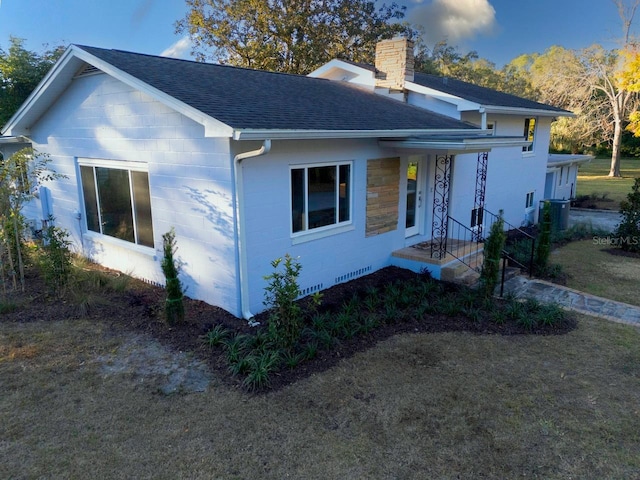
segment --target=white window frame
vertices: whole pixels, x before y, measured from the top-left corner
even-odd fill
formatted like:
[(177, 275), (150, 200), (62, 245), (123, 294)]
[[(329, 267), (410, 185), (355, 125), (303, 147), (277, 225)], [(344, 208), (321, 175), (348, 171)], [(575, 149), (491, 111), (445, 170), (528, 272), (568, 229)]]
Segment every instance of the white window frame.
[[(295, 243), (336, 234), (353, 229), (353, 205), (354, 161), (338, 161), (332, 162), (297, 164), (289, 166), (289, 224), (290, 234)], [(308, 205), (309, 198), (308, 193), (308, 170), (311, 168), (334, 167), (339, 171), (340, 166), (349, 166), (349, 184), (348, 199), (349, 219), (341, 222), (336, 217), (336, 223), (319, 227), (293, 232), (293, 187), (291, 178), (293, 170), (304, 170), (304, 197), (305, 225), (308, 225), (308, 216), (309, 212)], [(340, 193), (339, 184), (339, 175), (336, 175), (336, 215), (339, 216), (339, 197)]]
[(535, 196), (535, 191), (531, 191), (526, 194), (525, 205), (525, 210), (529, 210), (533, 208)]
[[(82, 158), (77, 158), (78, 170), (78, 184), (80, 193), (84, 219), (84, 229), (86, 234), (120, 244), (122, 244), (140, 249), (147, 249), (154, 250), (155, 246), (148, 246), (139, 243), (136, 210), (134, 203), (135, 195), (134, 195), (132, 178), (130, 172), (134, 171), (147, 173), (147, 179), (149, 172), (147, 163), (130, 161), (122, 161), (102, 159)], [(129, 194), (132, 201), (132, 215), (134, 234), (134, 242), (132, 242), (102, 233), (102, 226), (99, 220), (100, 232), (89, 230), (87, 221), (86, 202), (84, 196), (84, 191), (80, 169), (82, 166), (87, 167), (95, 167), (127, 171), (129, 183)], [(100, 216), (100, 198), (94, 172), (94, 186), (98, 213)]]
[(524, 128), (525, 126), (524, 132), (525, 140), (529, 141), (528, 130), (529, 132), (530, 121), (533, 120), (534, 122), (534, 126), (531, 141), (531, 145), (527, 146), (523, 146), (522, 149), (523, 155), (530, 155), (534, 154), (535, 148), (535, 140), (537, 132), (538, 126), (538, 117), (527, 117), (524, 121)]

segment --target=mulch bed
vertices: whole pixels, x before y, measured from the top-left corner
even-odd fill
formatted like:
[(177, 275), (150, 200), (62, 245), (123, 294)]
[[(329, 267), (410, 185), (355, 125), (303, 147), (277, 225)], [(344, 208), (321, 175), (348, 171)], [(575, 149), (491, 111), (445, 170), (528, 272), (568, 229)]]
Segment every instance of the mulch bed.
[[(20, 306), (14, 311), (0, 315), (0, 321), (7, 322), (55, 321), (82, 317), (107, 323), (114, 329), (148, 334), (162, 343), (182, 352), (191, 352), (206, 363), (231, 385), (239, 385), (241, 380), (231, 376), (219, 349), (213, 350), (202, 343), (202, 336), (217, 324), (222, 324), (228, 328), (247, 333), (254, 330), (245, 321), (237, 318), (224, 310), (201, 301), (185, 298), (185, 323), (171, 327), (164, 321), (163, 308), (165, 293), (163, 288), (133, 280), (124, 293), (104, 292), (100, 301), (91, 304), (86, 312), (81, 312), (78, 306), (67, 300), (52, 298), (46, 295), (46, 287), (35, 272), (29, 271), (27, 277), (25, 294), (15, 295), (11, 300)], [(530, 330), (523, 326), (508, 322), (498, 324), (487, 319), (473, 321), (464, 316), (426, 315), (422, 318), (414, 318), (393, 324), (380, 326), (368, 334), (341, 341), (333, 350), (320, 350), (316, 358), (301, 364), (293, 370), (284, 369), (272, 378), (271, 391), (329, 368), (341, 360), (373, 346), (380, 341), (401, 333), (469, 332), (475, 334), (519, 335), (528, 334), (552, 335), (565, 333), (574, 329), (577, 321), (570, 315), (563, 324), (550, 327), (541, 327)], [(380, 286), (392, 281), (402, 281), (415, 278), (415, 273), (395, 267), (388, 267), (372, 274), (329, 288), (323, 292), (322, 308), (334, 312), (356, 293), (365, 291), (368, 286)], [(257, 315), (256, 320), (266, 325), (266, 314)], [(455, 285), (448, 285), (447, 289), (462, 288)]]

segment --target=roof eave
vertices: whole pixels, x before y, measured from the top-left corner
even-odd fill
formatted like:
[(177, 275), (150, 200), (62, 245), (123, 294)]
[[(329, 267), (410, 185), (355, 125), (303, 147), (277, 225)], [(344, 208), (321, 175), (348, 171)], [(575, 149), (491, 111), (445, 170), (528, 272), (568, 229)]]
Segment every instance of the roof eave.
[(461, 97), (428, 87), (412, 82), (405, 82), (405, 88), (410, 91), (420, 94), (431, 96), (441, 101), (455, 105), (458, 111), (471, 111), (478, 110), (482, 107), (480, 104), (465, 99)]
[(428, 135), (476, 135), (489, 132), (484, 130), (476, 129), (408, 129), (386, 130), (289, 130), (283, 129), (279, 130), (273, 129), (234, 129), (233, 134), (233, 140), (262, 140), (269, 139), (273, 140), (338, 139), (361, 138), (405, 138)]
[[(578, 165), (591, 162), (595, 157), (595, 155), (584, 155), (562, 154), (550, 154), (548, 158), (547, 167), (548, 170), (552, 170), (561, 167), (573, 165)], [(560, 158), (565, 157), (567, 158)]]
[(564, 116), (567, 117), (576, 117), (573, 113), (568, 111), (562, 110), (535, 109), (531, 108), (513, 107), (498, 106), (483, 105), (479, 113), (518, 115), (530, 115), (552, 117)]
[(1, 132), (4, 135), (14, 136), (29, 135), (29, 125), (24, 124), (28, 119), (28, 115), (39, 102), (43, 101), (49, 106), (55, 99), (55, 95), (49, 95), (51, 91), (51, 87), (58, 81), (65, 81), (61, 77), (62, 73), (74, 57), (73, 53), (74, 47), (70, 46), (62, 55), (51, 69), (47, 73), (17, 110), (10, 118), (4, 126)]
[(8, 122), (2, 132), (11, 135), (29, 135), (31, 125), (36, 122), (53, 103), (72, 80), (77, 72), (78, 65), (73, 65), (73, 61), (87, 63), (135, 89), (139, 90), (153, 98), (205, 127), (205, 136), (212, 137), (231, 137), (233, 131), (232, 127), (173, 97), (159, 90), (75, 45), (71, 45), (54, 66), (47, 74)]

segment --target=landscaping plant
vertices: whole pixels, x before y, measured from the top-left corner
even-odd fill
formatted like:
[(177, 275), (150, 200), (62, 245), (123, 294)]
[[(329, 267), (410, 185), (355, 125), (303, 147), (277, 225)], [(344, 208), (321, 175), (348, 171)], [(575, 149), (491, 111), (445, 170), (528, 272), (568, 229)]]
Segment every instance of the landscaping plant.
[(296, 300), (300, 295), (298, 280), (301, 264), (287, 253), (284, 258), (279, 258), (271, 262), (274, 272), (264, 277), (269, 282), (265, 290), (265, 296), (264, 305), (271, 309), (268, 320), (270, 333), (276, 341), (284, 347), (291, 347), (298, 340), (302, 327), (302, 311)]
[(72, 254), (69, 248), (71, 243), (68, 239), (68, 231), (55, 226), (54, 223), (54, 217), (50, 216), (42, 233), (42, 243), (41, 252), (39, 256), (39, 266), (45, 281), (52, 293), (56, 295), (61, 295), (64, 288), (67, 285), (72, 268), (71, 258)]
[(24, 264), (24, 240), (25, 222), (22, 213), (23, 206), (35, 198), (40, 186), (44, 182), (63, 177), (47, 168), (50, 161), (49, 156), (35, 152), (32, 148), (25, 148), (15, 153), (0, 163), (0, 260), (3, 289), (9, 284), (14, 290), (18, 290), (18, 279), (23, 292), (25, 287)]
[(621, 202), (620, 212), (622, 215), (622, 220), (616, 229), (615, 234), (616, 238), (616, 245), (623, 250), (638, 253), (640, 252), (640, 178), (635, 178), (632, 190), (627, 196), (627, 200)]
[(484, 260), (480, 278), (480, 288), (485, 296), (491, 296), (493, 293), (498, 282), (500, 267), (500, 262), (506, 238), (504, 227), (503, 211), (501, 209), (496, 220), (491, 226), (489, 235), (484, 246)]
[(170, 324), (181, 323), (184, 319), (183, 289), (180, 279), (178, 278), (179, 268), (175, 255), (177, 249), (175, 237), (175, 231), (173, 228), (168, 232), (163, 235), (163, 250), (164, 254), (161, 266), (166, 280), (166, 288), (167, 296), (165, 302), (165, 314), (167, 322)]
[(551, 248), (551, 231), (552, 227), (551, 214), (551, 205), (548, 201), (543, 204), (541, 223), (540, 221), (540, 232), (537, 241), (537, 245), (534, 259), (534, 263), (536, 274), (540, 274), (546, 271)]

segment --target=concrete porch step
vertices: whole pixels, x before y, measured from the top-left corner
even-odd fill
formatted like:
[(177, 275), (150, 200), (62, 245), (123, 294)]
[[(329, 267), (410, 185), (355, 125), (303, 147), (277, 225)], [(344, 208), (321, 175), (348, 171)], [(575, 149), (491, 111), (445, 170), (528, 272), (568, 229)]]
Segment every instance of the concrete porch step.
[[(465, 264), (460, 261), (442, 268), (441, 275), (442, 280), (473, 287), (479, 283), (484, 257), (481, 251), (464, 260), (470, 265)], [(514, 277), (521, 274), (521, 269), (517, 267), (511, 267), (507, 266), (505, 272), (505, 282)], [(499, 283), (501, 282), (502, 276), (502, 264), (501, 262), (499, 276)], [(472, 269), (469, 265), (473, 266)]]
[(468, 285), (473, 285), (478, 281), (484, 258), (483, 252), (479, 251), (465, 258), (463, 263), (462, 261), (458, 260), (442, 268), (441, 273), (441, 280), (446, 281)]

